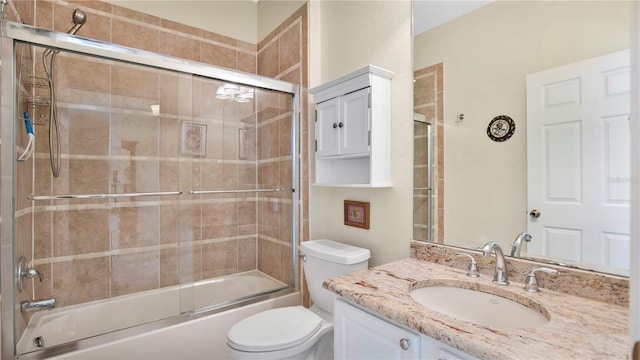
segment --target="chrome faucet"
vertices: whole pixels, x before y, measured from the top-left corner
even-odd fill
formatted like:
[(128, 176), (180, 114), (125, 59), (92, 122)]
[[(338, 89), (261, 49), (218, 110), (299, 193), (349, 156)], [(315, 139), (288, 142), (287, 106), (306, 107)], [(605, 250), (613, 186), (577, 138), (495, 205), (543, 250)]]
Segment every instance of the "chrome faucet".
[(482, 247), (483, 256), (490, 256), (492, 252), (495, 252), (496, 258), (496, 266), (494, 275), (493, 282), (499, 285), (509, 285), (508, 276), (507, 265), (505, 261), (503, 252), (499, 244), (494, 242), (488, 242)]
[(533, 236), (526, 232), (521, 232), (515, 239), (513, 245), (512, 244), (511, 254), (509, 254), (513, 257), (520, 257), (522, 242), (530, 242)]
[(42, 274), (34, 268), (28, 268), (23, 271), (22, 276), (28, 278), (38, 278), (40, 282), (42, 282), (44, 278)]
[(25, 257), (22, 256), (17, 260), (16, 279), (15, 278), (17, 288), (21, 293), (25, 288), (24, 281), (25, 279), (38, 278), (40, 282), (43, 282), (44, 276), (38, 271), (34, 268), (27, 268), (27, 261)]
[(556, 269), (542, 267), (540, 268), (532, 269), (527, 275), (526, 277), (524, 290), (530, 292), (540, 292), (537, 278), (536, 277), (536, 272), (544, 272), (555, 275), (559, 273)]
[(48, 310), (55, 308), (56, 300), (54, 296), (49, 299), (43, 300), (25, 301), (21, 302), (21, 310), (23, 313), (27, 312), (31, 312), (45, 309)]

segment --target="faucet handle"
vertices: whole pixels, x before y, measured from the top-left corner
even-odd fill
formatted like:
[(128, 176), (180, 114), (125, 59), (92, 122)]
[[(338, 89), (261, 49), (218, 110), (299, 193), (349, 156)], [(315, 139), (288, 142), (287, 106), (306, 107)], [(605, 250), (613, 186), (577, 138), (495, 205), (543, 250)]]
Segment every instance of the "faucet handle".
[(540, 292), (536, 276), (536, 272), (544, 272), (556, 275), (559, 273), (557, 270), (549, 268), (542, 267), (533, 269), (527, 274), (525, 282), (524, 290), (530, 292)]
[(15, 281), (18, 291), (21, 292), (25, 289), (24, 281), (25, 279), (38, 278), (41, 283), (44, 279), (44, 275), (34, 268), (28, 268), (26, 259), (24, 256), (20, 256), (17, 262), (17, 267), (15, 271)]
[(456, 253), (456, 256), (460, 256), (467, 257), (471, 260), (467, 269), (467, 276), (472, 278), (476, 278), (480, 276), (475, 258), (471, 255), (466, 253)]
[(43, 282), (44, 276), (38, 271), (34, 268), (28, 268), (23, 271), (22, 276), (28, 278), (38, 278), (40, 282)]

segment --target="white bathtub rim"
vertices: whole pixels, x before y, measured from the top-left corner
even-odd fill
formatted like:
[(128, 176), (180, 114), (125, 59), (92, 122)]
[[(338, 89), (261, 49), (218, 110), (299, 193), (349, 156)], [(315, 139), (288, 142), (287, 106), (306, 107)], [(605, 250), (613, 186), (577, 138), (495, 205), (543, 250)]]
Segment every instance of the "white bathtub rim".
[[(225, 308), (230, 308), (239, 303), (247, 303), (251, 299), (256, 298), (260, 299), (271, 294), (290, 287), (258, 271), (255, 270), (202, 281), (193, 284), (178, 285), (80, 304), (44, 312), (35, 313), (32, 317), (16, 346), (17, 354), (25, 354), (36, 351), (47, 350), (37, 348), (33, 342), (35, 338), (42, 336), (47, 348), (111, 333), (166, 320), (187, 315), (187, 319), (202, 316), (221, 311)], [(211, 285), (231, 280), (238, 277), (243, 278), (253, 277), (271, 281), (276, 286), (271, 290), (233, 299), (209, 306), (205, 306), (201, 303), (199, 308), (194, 308), (197, 289), (207, 285)], [(128, 302), (130, 306), (119, 306), (123, 302)], [(180, 311), (177, 311), (176, 304), (180, 305)], [(148, 307), (151, 303), (155, 307)], [(126, 310), (123, 314), (120, 309)]]
[[(38, 360), (42, 359), (53, 360), (110, 360), (114, 359), (125, 360), (140, 360), (139, 352), (141, 348), (146, 349), (144, 359), (162, 360), (167, 359), (201, 359), (203, 354), (215, 354), (216, 359), (230, 359), (230, 354), (226, 344), (226, 334), (231, 326), (237, 322), (255, 313), (278, 307), (301, 305), (301, 294), (291, 289), (288, 294), (275, 297), (231, 309), (145, 332), (80, 348), (75, 351), (58, 354), (48, 354), (44, 356), (34, 357), (30, 354), (26, 357), (21, 357), (20, 360)], [(224, 329), (216, 331), (198, 332), (189, 331), (189, 339), (193, 346), (184, 345), (185, 341), (180, 341), (180, 337), (172, 334), (187, 326), (193, 327), (200, 325), (205, 325), (210, 321), (215, 321), (224, 316), (229, 323)], [(148, 346), (139, 345), (145, 342), (153, 344), (153, 350)], [(168, 337), (172, 341), (161, 341)]]

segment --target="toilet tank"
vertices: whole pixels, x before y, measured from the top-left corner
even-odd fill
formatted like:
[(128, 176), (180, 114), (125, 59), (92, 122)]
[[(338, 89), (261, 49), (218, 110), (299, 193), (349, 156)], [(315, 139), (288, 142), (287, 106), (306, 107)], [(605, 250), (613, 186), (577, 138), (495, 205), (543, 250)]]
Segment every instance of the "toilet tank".
[(327, 312), (333, 313), (333, 304), (336, 294), (323, 288), (322, 284), (324, 280), (335, 277), (367, 269), (370, 256), (370, 251), (366, 249), (344, 244), (330, 240), (323, 239), (303, 242), (300, 245), (300, 253), (311, 300), (313, 301), (314, 305)]

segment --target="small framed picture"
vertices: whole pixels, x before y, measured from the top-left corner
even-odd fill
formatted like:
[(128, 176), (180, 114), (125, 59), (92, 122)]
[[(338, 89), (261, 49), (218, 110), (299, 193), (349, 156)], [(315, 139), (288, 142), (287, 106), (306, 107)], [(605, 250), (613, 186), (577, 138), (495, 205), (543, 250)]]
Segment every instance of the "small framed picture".
[(370, 215), (369, 217), (370, 203), (368, 202), (361, 202), (348, 200), (344, 200), (344, 224), (365, 229), (369, 229), (370, 225)]
[(188, 121), (182, 121), (180, 126), (181, 142), (180, 153), (184, 155), (205, 156), (206, 152), (206, 148), (207, 126), (205, 125), (192, 123)]

